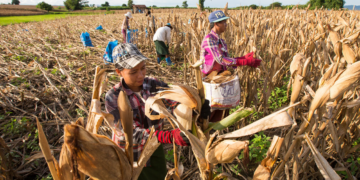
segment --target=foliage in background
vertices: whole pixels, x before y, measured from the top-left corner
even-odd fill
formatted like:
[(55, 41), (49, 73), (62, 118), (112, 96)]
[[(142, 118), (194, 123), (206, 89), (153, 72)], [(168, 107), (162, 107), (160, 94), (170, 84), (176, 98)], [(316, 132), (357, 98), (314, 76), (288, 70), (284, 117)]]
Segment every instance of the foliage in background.
[(205, 0), (199, 0), (199, 4), (201, 8), (201, 10), (204, 10), (204, 4)]
[(183, 1), (182, 6), (183, 8), (187, 8), (188, 6), (187, 1)]
[(110, 6), (109, 2), (105, 1), (105, 3), (100, 5), (103, 7), (109, 7)]
[(311, 4), (310, 9), (312, 10), (316, 8), (318, 9), (322, 7), (324, 8), (331, 9), (339, 9), (344, 7), (345, 1), (343, 0), (310, 0), (306, 3), (309, 4)]
[(128, 0), (128, 7), (131, 8), (132, 8), (133, 4), (133, 0)]
[(282, 3), (278, 2), (273, 2), (275, 3), (272, 3), (268, 6), (273, 9), (274, 8), (281, 8), (282, 7)]
[(37, 8), (48, 11), (48, 12), (52, 10), (54, 8), (49, 4), (48, 4), (43, 1), (39, 3), (38, 3), (36, 7)]
[(20, 3), (20, 1), (18, 0), (12, 0), (12, 3), (10, 4), (15, 5), (19, 5)]
[[(249, 153), (249, 157), (251, 162), (258, 163), (262, 161), (266, 156), (267, 151), (270, 146), (271, 142), (270, 140), (271, 138), (267, 136), (262, 132), (259, 132), (257, 136), (257, 134), (254, 134), (255, 137), (254, 138), (250, 140)], [(239, 159), (243, 159), (244, 157), (244, 152), (243, 152), (239, 155)]]
[(253, 9), (257, 9), (259, 7), (257, 5), (253, 4), (252, 3), (249, 7)]
[(83, 8), (87, 3), (88, 5), (88, 1), (84, 0), (67, 0), (63, 2), (65, 3), (64, 4), (67, 10), (79, 10), (83, 9)]

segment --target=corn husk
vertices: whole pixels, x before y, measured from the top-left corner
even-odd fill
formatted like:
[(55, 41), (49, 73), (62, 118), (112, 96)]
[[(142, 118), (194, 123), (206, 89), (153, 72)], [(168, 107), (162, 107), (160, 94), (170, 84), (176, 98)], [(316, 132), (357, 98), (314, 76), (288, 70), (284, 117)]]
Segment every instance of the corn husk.
[(267, 129), (274, 128), (278, 127), (289, 126), (293, 124), (293, 120), (291, 118), (288, 113), (283, 110), (281, 110), (263, 118), (248, 125), (238, 130), (222, 135), (219, 136), (219, 138), (224, 138), (222, 139), (229, 138), (238, 138), (254, 134), (258, 132), (263, 131)]
[(227, 15), (228, 13), (228, 2), (227, 2), (224, 8), (224, 14)]
[(223, 163), (231, 163), (241, 150), (245, 148), (249, 141), (224, 140), (220, 142), (213, 144), (210, 148), (206, 150), (206, 158), (207, 162), (214, 164)]
[(279, 156), (280, 149), (284, 139), (277, 136), (274, 136), (274, 137), (268, 150), (266, 158), (262, 160), (260, 165), (257, 168), (254, 173), (253, 180), (262, 180), (269, 179), (270, 177), (270, 175), (271, 169), (277, 160), (278, 154)]
[(305, 138), (305, 139), (314, 157), (316, 164), (324, 178), (327, 180), (338, 180), (342, 179), (340, 177), (334, 170), (327, 161), (321, 154), (317, 148), (314, 145), (306, 133)]
[(65, 144), (63, 144), (62, 147), (59, 160), (59, 169), (58, 173), (61, 178), (61, 180), (73, 179), (73, 175), (72, 171), (73, 171), (71, 164), (71, 155), (69, 150), (67, 149)]
[(330, 93), (329, 92), (331, 87), (339, 77), (340, 76), (342, 72), (340, 72), (330, 79), (324, 83), (324, 85), (317, 90), (315, 94), (315, 96), (311, 103), (311, 105), (309, 109), (308, 121), (310, 121), (312, 117), (314, 112), (317, 108), (322, 106), (328, 101), (330, 97)]
[(55, 164), (57, 164), (57, 162), (53, 156), (51, 155), (51, 151), (46, 137), (44, 133), (41, 125), (38, 119), (36, 117), (37, 127), (38, 129), (39, 145), (41, 149), (42, 153), (43, 153), (45, 158), (51, 174), (54, 179), (55, 180), (60, 180), (58, 173), (55, 167)]
[(156, 136), (152, 136), (155, 131), (154, 127), (152, 125), (151, 130), (149, 136), (149, 137), (146, 142), (143, 150), (136, 164), (134, 164), (133, 173), (132, 179), (138, 179), (139, 175), (140, 175), (143, 168), (144, 166), (145, 168), (146, 163), (150, 158), (155, 151), (160, 145), (160, 144), (158, 141)]
[(352, 87), (352, 83), (353, 84), (360, 79), (360, 62), (357, 62), (347, 67), (346, 69), (339, 77), (336, 81), (331, 87), (329, 91), (330, 93), (330, 97), (328, 97), (332, 100), (336, 99), (339, 95), (341, 95), (350, 88)]
[[(133, 111), (131, 106), (127, 95), (124, 91), (120, 91), (117, 101), (120, 117), (119, 121), (120, 121), (123, 128), (123, 130), (126, 142), (125, 148), (125, 152), (128, 159), (131, 165), (133, 164)], [(117, 124), (116, 127), (120, 127)]]
[(352, 49), (348, 44), (343, 43), (342, 46), (342, 53), (347, 63), (350, 64), (355, 63), (356, 56), (354, 51)]
[(173, 115), (168, 112), (165, 106), (160, 99), (158, 99), (154, 97), (150, 97), (145, 101), (145, 106), (148, 106), (149, 108), (145, 108), (145, 114), (151, 114), (147, 111), (150, 111), (150, 108), (159, 113), (167, 117), (185, 134), (189, 140), (193, 152), (198, 164), (200, 172), (201, 172), (201, 177), (204, 179), (208, 179), (208, 175), (207, 171), (208, 163), (206, 162), (205, 155), (205, 144), (184, 128), (176, 119)]
[(187, 106), (183, 104), (179, 104), (174, 110), (173, 112), (178, 121), (183, 125), (185, 129), (190, 130), (191, 130), (192, 124), (192, 109)]
[(230, 16), (230, 20), (233, 25), (237, 27), (239, 27), (239, 23), (238, 20), (237, 20), (234, 18)]
[[(106, 72), (104, 69), (100, 69), (100, 67), (96, 67), (95, 72), (95, 77), (93, 87), (92, 102), (90, 106), (90, 110), (91, 110), (98, 107), (95, 107), (100, 105), (100, 102), (94, 100), (100, 100), (100, 95), (104, 92), (106, 84), (106, 80), (105, 82), (106, 76)], [(103, 118), (95, 113), (90, 111), (86, 127), (86, 131), (87, 130), (95, 134), (97, 133), (99, 127), (103, 120)], [(93, 104), (96, 103), (98, 104)]]
[(124, 152), (112, 141), (108, 138), (104, 136), (90, 133), (80, 126), (76, 125), (64, 125), (64, 143), (67, 149), (70, 153), (71, 158), (72, 162), (72, 166), (77, 165), (77, 169), (81, 172), (93, 179), (131, 179), (132, 175), (130, 170), (131, 166)]
[(332, 43), (334, 46), (340, 39), (339, 34), (330, 27), (330, 25), (327, 25), (328, 30), (329, 32), (329, 36)]

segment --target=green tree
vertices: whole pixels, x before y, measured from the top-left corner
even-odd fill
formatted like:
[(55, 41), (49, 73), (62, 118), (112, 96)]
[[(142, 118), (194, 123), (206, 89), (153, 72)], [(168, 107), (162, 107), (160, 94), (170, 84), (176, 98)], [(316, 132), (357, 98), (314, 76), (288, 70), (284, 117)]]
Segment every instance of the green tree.
[(133, 4), (133, 0), (128, 0), (128, 7), (132, 8)]
[(271, 6), (268, 7), (273, 8), (279, 8), (280, 7), (281, 8), (282, 3), (279, 2), (275, 2), (269, 5)]
[(252, 3), (249, 7), (253, 9), (257, 9), (259, 7), (257, 5), (253, 4)]
[(126, 4), (122, 4), (122, 7), (126, 7), (127, 5)]
[(110, 7), (109, 2), (105, 1), (105, 3), (100, 5), (103, 7), (109, 7), (109, 5)]
[(88, 1), (84, 0), (68, 0), (64, 1), (64, 4), (67, 10), (80, 10), (86, 5), (84, 4), (88, 4)]
[(183, 1), (182, 7), (185, 8), (189, 7), (188, 6), (187, 1)]
[(176, 8), (179, 8), (179, 5), (176, 5)]
[(52, 10), (54, 8), (49, 4), (48, 4), (43, 1), (43, 2), (38, 3), (36, 7), (37, 8), (44, 10), (47, 10), (48, 12)]
[(325, 0), (311, 0), (309, 1), (308, 1), (307, 5), (310, 4), (311, 4), (310, 9), (313, 9), (318, 8), (318, 9), (322, 7), (323, 5), (324, 7)]
[(18, 0), (12, 0), (12, 3), (10, 4), (15, 5), (19, 5), (20, 3), (20, 1)]
[(325, 7), (329, 9), (333, 9), (331, 8), (338, 9), (343, 8), (345, 3), (345, 1), (343, 0), (325, 0), (324, 4), (324, 8)]
[(199, 0), (199, 4), (201, 8), (201, 10), (204, 10), (204, 4), (205, 0)]

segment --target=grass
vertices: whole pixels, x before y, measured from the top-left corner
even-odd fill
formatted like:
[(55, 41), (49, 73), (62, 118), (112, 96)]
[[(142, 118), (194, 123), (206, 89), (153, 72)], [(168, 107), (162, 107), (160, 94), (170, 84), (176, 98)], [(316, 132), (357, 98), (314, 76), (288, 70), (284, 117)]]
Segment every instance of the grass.
[[(86, 13), (88, 12), (80, 13), (62, 12), (50, 12), (49, 14), (41, 15), (23, 16), (14, 16), (0, 17), (0, 24), (1, 26), (11, 24), (24, 23), (37, 21), (52, 20), (61, 18), (65, 18), (70, 16), (85, 15), (100, 14), (98, 13)], [(111, 14), (115, 12), (111, 11), (110, 12), (106, 12), (107, 14)]]

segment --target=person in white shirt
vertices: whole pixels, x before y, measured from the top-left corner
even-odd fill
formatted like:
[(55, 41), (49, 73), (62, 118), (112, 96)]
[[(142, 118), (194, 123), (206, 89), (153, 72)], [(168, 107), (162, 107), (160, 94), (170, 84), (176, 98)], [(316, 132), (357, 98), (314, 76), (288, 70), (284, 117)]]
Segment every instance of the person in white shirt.
[[(166, 26), (158, 28), (153, 37), (154, 44), (155, 43), (157, 55), (157, 61), (159, 64), (161, 60), (160, 56), (165, 56), (166, 58), (166, 64), (170, 66), (175, 64), (171, 62), (170, 57), (169, 49), (169, 45), (171, 41), (171, 33), (172, 27), (170, 23), (167, 23)], [(165, 43), (166, 41), (167, 45)]]

